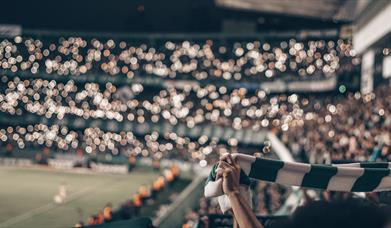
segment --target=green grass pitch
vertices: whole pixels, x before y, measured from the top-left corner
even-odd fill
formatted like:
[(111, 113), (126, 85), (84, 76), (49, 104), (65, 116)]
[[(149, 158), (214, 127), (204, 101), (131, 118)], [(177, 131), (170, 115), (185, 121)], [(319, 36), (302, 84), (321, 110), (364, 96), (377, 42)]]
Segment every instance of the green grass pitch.
[[(149, 184), (158, 177), (158, 173), (148, 170), (136, 170), (129, 175), (121, 174), (81, 173), (47, 170), (43, 168), (30, 168), (0, 167), (0, 228), (10, 227), (15, 228), (42, 228), (71, 227), (77, 222), (81, 220), (86, 222), (88, 217), (104, 207), (108, 201), (112, 203), (114, 209), (118, 208), (120, 204), (130, 197), (137, 191), (139, 186), (143, 184)], [(58, 191), (59, 186), (62, 182), (66, 183), (67, 189), (67, 202), (59, 205), (54, 203), (53, 197)]]

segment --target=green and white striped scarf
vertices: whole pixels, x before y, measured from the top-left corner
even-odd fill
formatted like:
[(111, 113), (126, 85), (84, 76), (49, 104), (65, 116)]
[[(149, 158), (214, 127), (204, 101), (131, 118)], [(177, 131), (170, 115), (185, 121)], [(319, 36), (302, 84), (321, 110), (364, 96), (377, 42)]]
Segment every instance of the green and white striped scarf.
[[(242, 170), (241, 177), (241, 185), (248, 185), (249, 181), (245, 179), (252, 178), (259, 180), (277, 183), (285, 185), (321, 189), (332, 191), (355, 192), (366, 192), (391, 191), (391, 163), (353, 163), (333, 165), (327, 165), (309, 164), (293, 162), (285, 162), (276, 160), (261, 158), (257, 158), (253, 156), (241, 154), (232, 154), (233, 158), (238, 162)], [(223, 196), (222, 183), (221, 179), (216, 179), (216, 171), (219, 165), (214, 165), (209, 176), (204, 189), (204, 193), (206, 198)], [(226, 206), (224, 206), (224, 211), (230, 208), (229, 202), (225, 202)], [(220, 198), (219, 202), (223, 200)]]

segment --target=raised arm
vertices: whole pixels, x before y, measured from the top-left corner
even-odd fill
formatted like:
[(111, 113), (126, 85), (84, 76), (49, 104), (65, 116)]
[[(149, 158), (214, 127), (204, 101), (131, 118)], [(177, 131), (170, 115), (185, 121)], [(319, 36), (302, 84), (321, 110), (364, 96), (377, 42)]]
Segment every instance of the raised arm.
[(239, 190), (240, 184), (239, 185), (240, 171), (241, 169), (238, 163), (232, 158), (230, 154), (228, 154), (221, 157), (220, 162), (220, 168), (217, 172), (217, 176), (223, 177), (223, 191), (229, 198), (234, 215), (235, 218), (240, 227), (245, 228), (263, 228), (262, 224), (257, 220), (256, 216), (252, 210), (250, 206), (246, 201), (244, 197), (241, 195)]

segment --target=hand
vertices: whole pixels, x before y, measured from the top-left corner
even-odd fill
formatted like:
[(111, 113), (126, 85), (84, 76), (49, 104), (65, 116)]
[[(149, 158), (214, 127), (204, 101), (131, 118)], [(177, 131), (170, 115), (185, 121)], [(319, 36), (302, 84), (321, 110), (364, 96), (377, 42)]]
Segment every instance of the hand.
[(237, 161), (235, 161), (228, 153), (220, 158), (219, 168), (217, 171), (217, 176), (222, 178), (223, 191), (228, 197), (233, 211), (234, 217), (240, 227), (263, 228), (262, 224), (258, 221), (255, 214), (252, 210), (249, 204), (246, 200), (240, 193), (240, 177), (241, 169)]
[(238, 163), (232, 157), (230, 154), (224, 154), (220, 159), (218, 172), (217, 170), (217, 178), (222, 177), (223, 179), (223, 185), (222, 183), (223, 191), (224, 193), (229, 196), (229, 195), (239, 193), (240, 183), (240, 173), (241, 169)]

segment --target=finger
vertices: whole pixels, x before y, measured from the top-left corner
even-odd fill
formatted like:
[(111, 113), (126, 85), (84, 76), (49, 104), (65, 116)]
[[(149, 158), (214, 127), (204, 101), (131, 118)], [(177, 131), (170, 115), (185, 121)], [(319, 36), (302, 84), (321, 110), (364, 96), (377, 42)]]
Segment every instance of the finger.
[(220, 157), (220, 161), (226, 161), (227, 157), (227, 156), (231, 155), (229, 153), (225, 153)]
[(223, 173), (223, 176), (224, 178), (229, 177), (227, 176), (233, 173), (233, 170), (229, 168), (227, 169), (225, 169)]
[(238, 158), (236, 155), (235, 157), (231, 156), (232, 157), (233, 165), (235, 168), (240, 169), (241, 169), (238, 159)]
[(239, 158), (237, 156), (233, 156), (230, 154), (228, 154), (224, 157), (226, 162), (230, 164), (230, 165), (238, 170), (240, 170), (241, 169), (239, 163), (237, 159)]
[(224, 155), (220, 157), (220, 161), (224, 161), (233, 166), (236, 166), (234, 165), (235, 163), (233, 157), (230, 155), (232, 154), (226, 153)]
[(219, 164), (219, 166), (220, 168), (225, 170), (226, 169), (231, 168), (229, 169), (235, 168), (229, 164), (228, 163), (224, 161), (220, 161)]
[(216, 173), (216, 179), (218, 179), (222, 177), (223, 175), (224, 170), (222, 169), (218, 169)]
[(235, 164), (234, 160), (231, 155), (232, 154), (228, 154), (226, 158), (226, 160), (229, 164), (234, 165)]
[(229, 174), (234, 172), (234, 169), (230, 168), (226, 168), (225, 170), (224, 168), (223, 174)]

